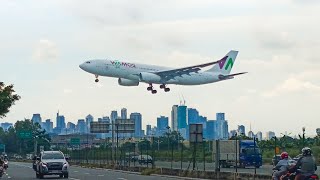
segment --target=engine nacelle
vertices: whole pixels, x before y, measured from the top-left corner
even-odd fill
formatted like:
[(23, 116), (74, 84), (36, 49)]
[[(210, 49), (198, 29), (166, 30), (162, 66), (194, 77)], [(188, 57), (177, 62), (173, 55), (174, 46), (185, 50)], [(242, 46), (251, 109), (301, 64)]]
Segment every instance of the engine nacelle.
[(139, 81), (129, 80), (130, 79), (119, 78), (118, 80), (118, 84), (122, 86), (138, 86), (139, 85)]
[(146, 72), (142, 72), (141, 74), (140, 72), (139, 78), (140, 76), (140, 81), (142, 81), (148, 83), (159, 83), (161, 81), (161, 77), (155, 74)]

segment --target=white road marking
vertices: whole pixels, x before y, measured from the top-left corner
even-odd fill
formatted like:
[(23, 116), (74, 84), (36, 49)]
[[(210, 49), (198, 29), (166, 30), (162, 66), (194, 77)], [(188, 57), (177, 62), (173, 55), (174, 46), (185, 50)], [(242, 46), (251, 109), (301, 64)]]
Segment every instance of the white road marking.
[(91, 173), (83, 173), (89, 175)]
[(105, 175), (98, 175), (99, 177), (103, 177)]
[(72, 171), (76, 173), (79, 171)]
[(76, 180), (81, 180), (79, 179), (73, 178), (69, 178), (69, 179)]
[(116, 178), (119, 180), (126, 180), (128, 179), (122, 178)]

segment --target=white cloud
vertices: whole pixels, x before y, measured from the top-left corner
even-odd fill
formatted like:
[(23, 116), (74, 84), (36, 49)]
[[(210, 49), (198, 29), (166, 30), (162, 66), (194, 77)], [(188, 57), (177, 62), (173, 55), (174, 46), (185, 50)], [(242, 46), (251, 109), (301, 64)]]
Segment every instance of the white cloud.
[(71, 89), (64, 89), (63, 92), (65, 94), (69, 94), (73, 92), (73, 90)]
[(59, 54), (58, 49), (55, 43), (49, 40), (45, 39), (41, 39), (37, 44), (33, 53), (33, 60), (36, 62), (42, 62), (40, 63), (49, 62), (56, 62)]
[(295, 92), (306, 92), (310, 93), (311, 92), (314, 94), (320, 94), (320, 86), (312, 83), (308, 81), (302, 80), (295, 78), (294, 79), (293, 77), (286, 80), (281, 84), (277, 86), (272, 90), (264, 93), (262, 95), (265, 97), (272, 97), (288, 93)]

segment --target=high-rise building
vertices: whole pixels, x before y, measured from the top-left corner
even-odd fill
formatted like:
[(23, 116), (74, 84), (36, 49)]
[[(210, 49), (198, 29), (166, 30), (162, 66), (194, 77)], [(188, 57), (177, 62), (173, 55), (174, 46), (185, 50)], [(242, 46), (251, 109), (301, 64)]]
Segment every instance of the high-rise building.
[(171, 115), (171, 129), (174, 131), (178, 131), (178, 105), (174, 105), (172, 106)]
[(90, 133), (90, 123), (94, 121), (94, 119), (92, 115), (90, 114), (88, 115), (87, 115), (85, 119), (86, 121), (87, 130), (85, 131), (88, 133)]
[(130, 119), (134, 120), (135, 124), (135, 130), (134, 137), (138, 138), (142, 137), (142, 133), (141, 135), (142, 129), (142, 115), (140, 113), (134, 112), (136, 113), (131, 113), (130, 115)]
[(266, 140), (271, 140), (274, 136), (275, 138), (275, 132), (269, 131), (266, 133)]
[(238, 125), (238, 135), (245, 135), (246, 134), (245, 131), (245, 126), (243, 125)]
[(87, 133), (86, 132), (86, 128), (87, 129), (86, 127), (86, 123), (84, 119), (79, 119), (77, 123), (77, 132), (81, 134)]
[(169, 117), (161, 116), (157, 118), (157, 136), (161, 136), (168, 131), (167, 130), (167, 129), (169, 125), (168, 122), (169, 121), (168, 118)]
[(146, 134), (147, 136), (151, 136), (152, 134), (152, 130), (151, 125), (146, 125)]
[(250, 138), (254, 138), (255, 136), (253, 132), (251, 131), (248, 132), (248, 137)]
[(117, 118), (118, 120), (118, 114), (116, 110), (114, 110), (113, 112), (112, 110), (110, 117), (111, 121), (113, 121), (114, 122)]
[(216, 138), (219, 139), (228, 139), (229, 135), (228, 127), (228, 123), (225, 119), (225, 114), (223, 113), (217, 113), (216, 116), (217, 120), (216, 121), (217, 126), (216, 124)]
[(69, 122), (68, 121), (67, 126), (66, 134), (72, 134), (76, 132), (76, 124), (72, 123), (73, 122)]
[(317, 128), (316, 130), (317, 136), (320, 136), (320, 128)]
[(101, 118), (98, 118), (98, 122), (106, 122), (110, 123), (110, 118), (107, 116), (105, 116)]
[(59, 111), (57, 114), (56, 120), (56, 124), (57, 124), (56, 128), (61, 130), (65, 128), (66, 126), (65, 121), (65, 117), (63, 115), (59, 115)]
[(122, 108), (121, 111), (121, 119), (127, 119), (127, 109), (126, 108)]
[(258, 132), (257, 132), (256, 136), (259, 141), (263, 140), (262, 139), (262, 132), (260, 131)]
[(1, 123), (1, 126), (4, 131), (8, 131), (9, 128), (13, 126), (13, 124), (12, 123), (4, 122), (6, 123)]
[(206, 130), (204, 131), (204, 135), (206, 140), (213, 140), (217, 138), (215, 138), (216, 128), (216, 121), (212, 120), (210, 120), (206, 122)]
[(237, 132), (237, 130), (231, 130), (229, 134), (229, 138), (233, 138), (232, 137), (236, 136)]
[(181, 129), (185, 128), (184, 129), (187, 127), (187, 118), (188, 120), (187, 111), (187, 106), (183, 105), (179, 105), (177, 111), (178, 109), (178, 115), (177, 120), (178, 122), (177, 127), (178, 125), (178, 130)]
[(191, 124), (196, 124), (200, 122), (198, 122), (199, 120), (199, 112), (196, 110), (198, 109), (188, 108), (188, 122), (189, 126)]
[(43, 128), (46, 132), (51, 133), (53, 130), (53, 121), (52, 123), (50, 119), (46, 119), (45, 122), (41, 123), (43, 124)]
[(40, 114), (33, 114), (32, 119), (31, 119), (34, 124), (37, 123), (41, 125), (42, 125), (42, 120)]

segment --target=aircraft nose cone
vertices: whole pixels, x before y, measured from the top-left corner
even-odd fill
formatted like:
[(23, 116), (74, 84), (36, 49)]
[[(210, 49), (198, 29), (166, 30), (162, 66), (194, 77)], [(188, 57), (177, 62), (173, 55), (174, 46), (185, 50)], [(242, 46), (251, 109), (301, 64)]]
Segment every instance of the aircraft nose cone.
[(78, 66), (83, 70), (84, 70), (84, 63), (83, 63)]

